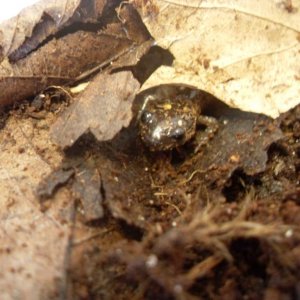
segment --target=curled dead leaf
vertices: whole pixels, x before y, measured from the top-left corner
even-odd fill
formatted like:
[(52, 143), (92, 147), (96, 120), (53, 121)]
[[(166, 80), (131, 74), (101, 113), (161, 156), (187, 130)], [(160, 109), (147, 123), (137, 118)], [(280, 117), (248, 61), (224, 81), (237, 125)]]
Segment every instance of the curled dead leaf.
[(292, 8), (284, 5), (284, 1), (230, 1), (216, 0), (210, 1), (186, 0), (174, 0), (170, 1), (156, 0), (150, 1), (144, 4), (137, 0), (135, 2), (149, 31), (159, 46), (167, 49), (174, 55), (175, 59), (171, 67), (161, 66), (144, 84), (142, 90), (162, 84), (185, 84), (196, 87), (212, 94), (226, 103), (234, 107), (275, 117), (299, 103), (300, 53), (299, 33), (300, 29), (300, 1), (293, 1)]
[(0, 24), (0, 39), (1, 49), (0, 60), (7, 57), (14, 62), (19, 60), (27, 55), (34, 50), (46, 39), (56, 34), (61, 30), (66, 28), (75, 22), (80, 23), (97, 23), (104, 10), (108, 11), (112, 8), (117, 5), (119, 1), (96, 0), (92, 0), (84, 2), (77, 0), (69, 0), (55, 1), (52, 0), (48, 1), (40, 1), (24, 9), (15, 17), (5, 21)]

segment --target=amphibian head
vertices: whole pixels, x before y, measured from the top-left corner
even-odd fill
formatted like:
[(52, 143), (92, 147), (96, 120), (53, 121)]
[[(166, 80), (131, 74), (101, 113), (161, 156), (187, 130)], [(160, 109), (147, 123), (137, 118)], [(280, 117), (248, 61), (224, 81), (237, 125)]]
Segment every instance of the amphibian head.
[(197, 119), (199, 114), (199, 108), (189, 99), (176, 99), (172, 100), (168, 99), (163, 99), (149, 100), (143, 109), (139, 122), (141, 140), (153, 151), (163, 151), (172, 149), (182, 145), (192, 138), (195, 135), (197, 123)]

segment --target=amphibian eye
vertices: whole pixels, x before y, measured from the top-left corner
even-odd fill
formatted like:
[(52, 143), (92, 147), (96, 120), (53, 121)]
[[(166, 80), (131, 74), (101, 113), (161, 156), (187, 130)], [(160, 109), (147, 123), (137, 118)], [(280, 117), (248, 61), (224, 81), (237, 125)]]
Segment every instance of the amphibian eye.
[(145, 111), (144, 111), (141, 116), (141, 120), (142, 122), (147, 124), (151, 124), (152, 120), (152, 113)]
[(170, 137), (175, 140), (178, 141), (180, 141), (184, 139), (185, 135), (185, 130), (183, 128), (179, 127), (180, 128), (176, 128), (171, 134)]

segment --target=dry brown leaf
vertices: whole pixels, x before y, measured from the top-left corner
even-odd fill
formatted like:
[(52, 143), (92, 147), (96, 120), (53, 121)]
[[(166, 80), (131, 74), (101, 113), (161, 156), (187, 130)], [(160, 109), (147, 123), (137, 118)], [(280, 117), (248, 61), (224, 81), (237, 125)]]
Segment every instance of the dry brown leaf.
[[(0, 190), (0, 226), (1, 254), (0, 258), (1, 270), (0, 286), (1, 290), (1, 299), (14, 299), (18, 297), (25, 299), (55, 299), (54, 295), (63, 285), (65, 273), (64, 269), (66, 250), (68, 245), (70, 230), (70, 214), (72, 207), (72, 202), (68, 201), (69, 194), (65, 193), (60, 193), (60, 198), (65, 200), (68, 205), (54, 204), (45, 214), (41, 210), (35, 196), (35, 189), (41, 178), (51, 171), (51, 165), (59, 164), (61, 159), (60, 155), (49, 141), (47, 130), (41, 130), (37, 137), (33, 123), (29, 120), (18, 120), (12, 117), (6, 124), (5, 129), (0, 132), (1, 143), (0, 148)], [(36, 149), (44, 149), (50, 159), (46, 162)], [(56, 284), (57, 276), (60, 276), (60, 283)]]
[(110, 140), (120, 131), (122, 127), (127, 127), (131, 121), (132, 115), (131, 106), (139, 86), (138, 82), (129, 71), (118, 72), (110, 75), (111, 74), (102, 73), (96, 76), (84, 92), (80, 95), (78, 100), (65, 112), (52, 128), (52, 136), (54, 141), (62, 147), (70, 146), (84, 133), (88, 131), (92, 132), (98, 140)]
[(76, 179), (72, 185), (72, 190), (76, 198), (80, 199), (83, 207), (85, 220), (88, 222), (95, 220), (98, 220), (103, 217), (104, 213), (103, 204), (103, 196), (100, 191), (101, 189), (101, 177), (99, 171), (93, 165), (91, 169), (87, 167), (87, 163), (83, 166), (79, 166)]
[(206, 1), (190, 0), (153, 0), (142, 6), (141, 1), (134, 1), (149, 31), (159, 45), (169, 50), (175, 57), (172, 67), (162, 66), (146, 81), (142, 89), (162, 84), (177, 83), (191, 85), (210, 93), (232, 106), (245, 110), (262, 113), (274, 117), (299, 103), (300, 59), (300, 1), (270, 1), (214, 0)]
[[(52, 1), (40, 1), (37, 3), (24, 9), (15, 17), (1, 23), (0, 30), (1, 57), (15, 56), (24, 43), (28, 46), (23, 48), (22, 52), (25, 53), (32, 50), (41, 42), (51, 34), (55, 33), (64, 26), (67, 21), (71, 18), (81, 1), (77, 0), (68, 0), (56, 1), (50, 0)], [(33, 38), (33, 33), (35, 33)]]
[(16, 61), (24, 57), (33, 50), (48, 37), (55, 34), (62, 29), (68, 26), (74, 22), (91, 23), (97, 22), (97, 18), (102, 14), (104, 7), (108, 8), (117, 4), (119, 1), (109, 1), (109, 6), (106, 0), (92, 0), (85, 2), (77, 0), (63, 0), (59, 1), (52, 0), (48, 1), (39, 1), (35, 4), (24, 9), (15, 17), (5, 21), (0, 24), (0, 28), (1, 60), (5, 57), (9, 57), (10, 61)]
[(79, 31), (75, 33), (68, 35), (63, 38), (58, 40), (54, 39), (25, 58), (12, 65), (8, 74), (8, 70), (3, 68), (3, 63), (0, 67), (0, 90), (1, 88), (0, 101), (1, 105), (6, 105), (33, 95), (51, 85), (64, 85), (73, 82), (79, 76), (89, 74), (89, 71), (100, 65), (104, 66), (128, 50), (132, 46), (132, 42), (126, 38), (116, 37), (108, 33), (98, 33)]
[[(89, 2), (83, 2), (77, 8), (73, 15), (66, 12), (67, 21), (64, 28), (61, 23), (55, 23), (52, 19), (51, 26), (47, 23), (47, 11), (51, 10), (58, 14), (54, 4), (44, 7), (44, 13), (39, 23), (32, 32), (26, 32), (32, 35), (25, 40), (21, 39), (24, 43), (12, 52), (4, 53), (8, 57), (4, 57), (0, 65), (0, 106), (7, 105), (34, 95), (51, 85), (61, 85), (70, 84), (83, 79), (108, 66), (112, 66), (116, 68), (135, 64), (151, 45), (150, 35), (142, 23), (138, 14), (129, 4), (118, 7), (119, 1), (96, 0)], [(12, 19), (8, 27), (19, 26), (21, 33), (25, 21), (21, 18)], [(14, 41), (2, 40), (1, 48), (14, 48)], [(35, 6), (28, 8), (27, 22), (34, 22), (30, 16), (35, 12)], [(41, 44), (44, 38), (49, 38)], [(124, 56), (123, 60), (118, 58)], [(46, 26), (50, 26), (51, 30)]]

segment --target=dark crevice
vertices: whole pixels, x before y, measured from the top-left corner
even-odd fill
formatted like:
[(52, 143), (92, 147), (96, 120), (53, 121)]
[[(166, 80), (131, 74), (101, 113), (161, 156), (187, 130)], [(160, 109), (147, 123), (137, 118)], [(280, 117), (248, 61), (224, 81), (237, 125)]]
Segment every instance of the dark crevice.
[(223, 194), (228, 202), (233, 202), (243, 198), (248, 191), (249, 191), (251, 186), (257, 186), (261, 185), (261, 181), (260, 178), (254, 176), (250, 176), (245, 173), (242, 169), (237, 169), (226, 182), (222, 191)]
[(265, 281), (267, 278), (267, 272), (266, 268), (267, 262), (265, 261), (266, 257), (264, 257), (262, 248), (258, 239), (252, 238), (247, 239), (241, 238), (233, 240), (230, 246), (230, 253), (234, 256), (236, 264), (237, 264), (239, 269), (243, 272), (262, 279)]
[(144, 235), (144, 234), (143, 230), (135, 226), (127, 224), (125, 221), (121, 220), (119, 222), (119, 228), (123, 235), (129, 240), (141, 241)]

